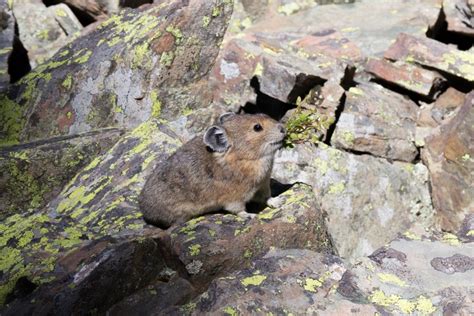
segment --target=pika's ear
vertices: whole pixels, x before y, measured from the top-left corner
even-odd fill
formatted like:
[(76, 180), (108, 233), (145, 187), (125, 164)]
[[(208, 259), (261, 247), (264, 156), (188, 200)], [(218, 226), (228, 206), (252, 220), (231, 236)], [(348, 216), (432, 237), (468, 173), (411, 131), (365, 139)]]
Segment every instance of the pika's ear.
[(221, 115), (220, 116), (218, 120), (219, 124), (222, 124), (230, 118), (236, 114), (232, 112), (227, 112)]
[(229, 147), (230, 146), (228, 142), (227, 135), (225, 131), (222, 127), (216, 126), (211, 126), (211, 127), (207, 129), (206, 133), (204, 134), (203, 139), (204, 143), (214, 151), (217, 152), (222, 153), (226, 151)]

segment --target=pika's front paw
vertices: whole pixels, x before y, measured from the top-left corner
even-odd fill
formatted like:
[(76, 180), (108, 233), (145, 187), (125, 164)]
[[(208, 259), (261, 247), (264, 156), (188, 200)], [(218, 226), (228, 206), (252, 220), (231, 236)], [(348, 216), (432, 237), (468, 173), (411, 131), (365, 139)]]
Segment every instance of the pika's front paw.
[(257, 215), (253, 213), (249, 213), (245, 211), (241, 211), (243, 212), (239, 212), (237, 215), (243, 219), (248, 220), (254, 219), (253, 218)]

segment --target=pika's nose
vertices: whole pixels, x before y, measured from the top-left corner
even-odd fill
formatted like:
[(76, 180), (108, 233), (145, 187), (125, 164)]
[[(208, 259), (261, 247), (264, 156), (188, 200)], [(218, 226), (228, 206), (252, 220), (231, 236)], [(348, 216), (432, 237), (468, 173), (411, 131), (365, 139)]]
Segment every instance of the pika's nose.
[(287, 133), (286, 132), (284, 127), (282, 127), (284, 126), (280, 124), (278, 125), (279, 131), (283, 134)]

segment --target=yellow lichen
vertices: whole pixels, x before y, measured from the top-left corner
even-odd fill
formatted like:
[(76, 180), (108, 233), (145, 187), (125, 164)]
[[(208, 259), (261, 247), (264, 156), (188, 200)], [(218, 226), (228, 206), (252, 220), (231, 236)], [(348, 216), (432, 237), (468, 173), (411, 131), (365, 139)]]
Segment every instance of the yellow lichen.
[(316, 279), (311, 278), (307, 278), (306, 280), (305, 278), (305, 284), (304, 282), (303, 288), (307, 291), (315, 293), (317, 292), (317, 288), (321, 287), (323, 284), (322, 282)]
[(241, 280), (241, 283), (246, 287), (250, 285), (259, 286), (263, 281), (267, 279), (267, 276), (262, 275), (258, 274), (253, 275), (253, 276), (245, 278)]
[(377, 275), (380, 280), (381, 281), (385, 283), (391, 283), (398, 286), (403, 287), (407, 286), (406, 285), (406, 282), (402, 280), (397, 276), (393, 274), (387, 273), (378, 273)]

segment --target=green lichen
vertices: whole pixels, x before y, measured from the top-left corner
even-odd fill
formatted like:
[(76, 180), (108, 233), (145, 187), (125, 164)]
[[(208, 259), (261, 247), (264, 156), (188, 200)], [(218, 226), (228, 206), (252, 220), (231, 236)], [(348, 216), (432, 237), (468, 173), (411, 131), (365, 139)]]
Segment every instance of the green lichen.
[(166, 29), (166, 31), (174, 36), (176, 44), (180, 44), (183, 38), (183, 35), (180, 29), (169, 25)]
[(332, 184), (329, 188), (328, 193), (331, 194), (338, 194), (342, 193), (345, 189), (345, 183), (343, 182), (338, 182), (340, 183)]
[(234, 316), (238, 316), (239, 314), (236, 309), (230, 306), (227, 306), (222, 310), (225, 315)]
[(256, 286), (262, 285), (260, 284), (267, 279), (267, 276), (258, 274), (255, 274), (255, 275), (248, 277), (245, 278), (241, 280), (241, 284), (245, 286), (246, 287), (251, 285)]
[(192, 245), (188, 247), (190, 256), (196, 256), (200, 254), (201, 246), (200, 244), (196, 244)]
[(436, 311), (436, 307), (434, 307), (431, 301), (422, 295), (415, 299), (411, 300), (404, 299), (397, 295), (393, 294), (387, 296), (384, 292), (380, 290), (376, 290), (369, 296), (369, 300), (373, 303), (377, 305), (389, 308), (392, 310), (399, 310), (405, 314), (412, 314), (416, 312), (422, 315), (430, 315)]
[(151, 116), (154, 118), (159, 118), (161, 113), (161, 107), (162, 105), (159, 99), (158, 98), (158, 94), (154, 91), (153, 90), (150, 94), (150, 98), (152, 102), (152, 107)]
[(21, 106), (4, 96), (0, 96), (0, 103), (1, 104), (0, 111), (0, 147), (6, 145), (17, 144), (19, 141), (19, 135), (23, 128), (25, 123), (25, 119), (23, 117), (23, 112)]
[(276, 209), (273, 209), (269, 207), (268, 207), (260, 213), (257, 217), (262, 220), (269, 220), (273, 219), (275, 215), (279, 213), (280, 209), (274, 208)]
[(352, 145), (354, 144), (354, 140), (355, 138), (353, 133), (349, 131), (345, 131), (343, 134), (343, 138), (347, 145)]
[(204, 16), (202, 19), (202, 23), (203, 27), (208, 28), (206, 27), (210, 24), (211, 18), (207, 16)]
[(293, 2), (287, 4), (285, 4), (278, 7), (277, 12), (288, 16), (293, 14), (297, 12), (301, 9), (299, 5), (297, 3)]
[(221, 10), (220, 8), (216, 6), (217, 7), (213, 7), (211, 15), (213, 17), (217, 17), (221, 14)]
[(404, 287), (406, 286), (406, 282), (402, 280), (397, 276), (393, 274), (387, 273), (378, 273), (377, 276), (380, 280), (382, 282), (386, 283), (390, 283), (396, 285), (400, 287)]
[(243, 257), (244, 255), (244, 258), (248, 259), (252, 257), (253, 256), (253, 252), (249, 249), (246, 249), (244, 252)]
[(167, 67), (171, 66), (171, 65), (173, 61), (175, 56), (173, 51), (168, 51), (170, 52), (163, 52), (160, 57), (160, 64), (161, 64)]
[(62, 83), (62, 86), (68, 90), (71, 89), (72, 85), (72, 75), (70, 74), (68, 74)]
[(321, 287), (323, 283), (320, 281), (316, 279), (310, 278), (306, 278), (304, 283), (303, 288), (307, 291), (315, 293), (317, 292), (317, 288)]
[(67, 17), (67, 13), (61, 8), (57, 8), (55, 11), (56, 16), (61, 17)]
[(349, 94), (350, 93), (356, 96), (363, 96), (365, 94), (363, 90), (360, 89), (355, 87), (351, 87), (349, 90)]
[[(87, 50), (84, 54), (81, 55), (80, 53), (74, 55), (74, 56), (78, 56), (73, 61), (77, 63), (82, 64), (88, 61), (92, 54), (92, 51)], [(80, 52), (82, 52), (81, 50)]]
[(149, 57), (150, 53), (149, 44), (146, 42), (134, 46), (134, 48), (132, 60), (132, 67), (133, 69), (138, 68), (149, 68), (151, 65), (151, 60)]

